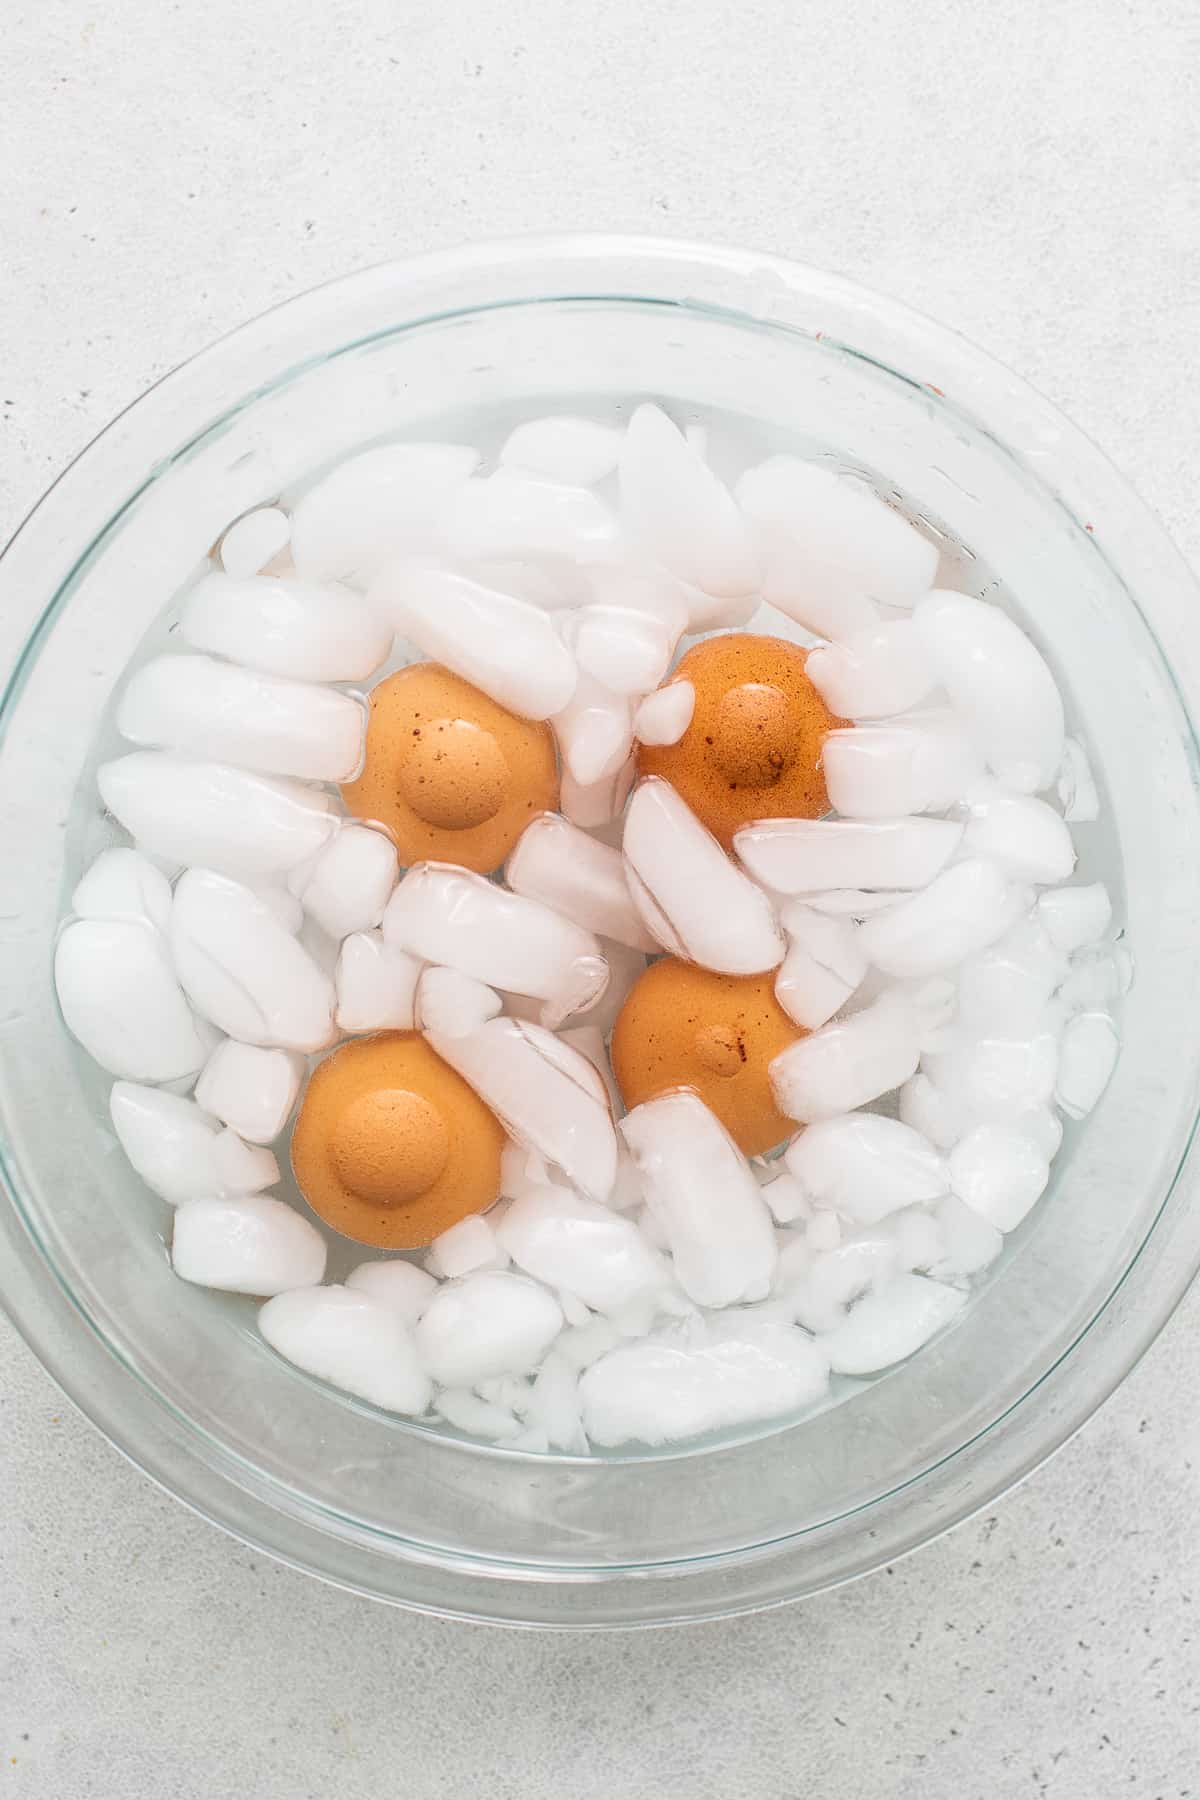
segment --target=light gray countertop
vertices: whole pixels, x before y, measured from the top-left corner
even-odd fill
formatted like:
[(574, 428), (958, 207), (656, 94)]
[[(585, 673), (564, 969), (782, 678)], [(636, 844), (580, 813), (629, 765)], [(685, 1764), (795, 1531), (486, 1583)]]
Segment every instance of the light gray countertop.
[[(0, 536), (97, 429), (173, 363), (264, 306), (354, 266), (471, 237), (556, 227), (655, 230), (755, 244), (831, 266), (942, 317), (1023, 371), (1105, 446), (1153, 504), (1194, 562), (1200, 557), (1200, 90), (1200, 14), (1193, 0), (842, 1), (835, 9), (794, 0), (508, 0), (321, 0), (317, 6), (174, 0), (11, 0), (3, 21), (0, 123)], [(150, 1487), (75, 1416), (8, 1327), (0, 1326), (0, 1794), (27, 1800), (365, 1800), (491, 1794), (498, 1800), (870, 1800), (1179, 1799), (1200, 1793), (1200, 1294), (1193, 1294), (1136, 1373), (1079, 1438), (1013, 1496), (894, 1570), (772, 1616), (672, 1632), (587, 1638), (504, 1633), (404, 1615), (323, 1588), (228, 1541)]]

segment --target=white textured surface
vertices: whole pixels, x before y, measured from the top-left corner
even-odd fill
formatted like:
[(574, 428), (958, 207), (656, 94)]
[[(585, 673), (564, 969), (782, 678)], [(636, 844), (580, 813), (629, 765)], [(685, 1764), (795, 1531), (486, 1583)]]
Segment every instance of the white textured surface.
[[(334, 0), (298, 15), (294, 6), (21, 0), (5, 11), (0, 204), (0, 537), (72, 454), (155, 376), (252, 312), (345, 269), (474, 235), (554, 228), (654, 229), (749, 242), (830, 265), (939, 315), (1023, 370), (1112, 452), (1193, 556), (1200, 556), (1195, 298), (1200, 277), (1195, 86), (1200, 20), (1193, 0), (926, 1), (846, 0), (834, 11), (783, 0), (611, 0), (602, 8), (564, 8), (559, 0), (468, 0), (436, 9), (401, 0)], [(501, 1800), (1109, 1800), (1181, 1800), (1197, 1791), (1200, 1430), (1200, 1296), (1192, 1297), (1139, 1370), (1082, 1435), (1017, 1494), (904, 1565), (842, 1592), (756, 1620), (627, 1638), (520, 1637), (406, 1616), (327, 1590), (227, 1541), (152, 1489), (71, 1413), (6, 1326), (0, 1341), (0, 1792), (25, 1800), (295, 1800), (458, 1799), (482, 1789)]]

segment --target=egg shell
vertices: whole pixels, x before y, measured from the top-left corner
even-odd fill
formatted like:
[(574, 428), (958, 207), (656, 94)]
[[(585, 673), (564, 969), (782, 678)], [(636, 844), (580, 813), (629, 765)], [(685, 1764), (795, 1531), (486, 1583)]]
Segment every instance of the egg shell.
[(291, 1141), (294, 1177), (309, 1204), (334, 1229), (354, 1241), (388, 1249), (423, 1247), (461, 1218), (488, 1208), (500, 1194), (500, 1156), (506, 1140), (498, 1120), (471, 1088), (416, 1032), (383, 1033), (344, 1044), (313, 1071)]
[(829, 804), (821, 764), (821, 746), (827, 733), (845, 723), (831, 713), (804, 670), (808, 652), (785, 640), (741, 632), (709, 638), (693, 647), (678, 664), (671, 681), (690, 681), (696, 696), (690, 724), (675, 744), (639, 746), (638, 774), (662, 776), (672, 784), (725, 849), (731, 849), (733, 834), (744, 824), (768, 817), (815, 818), (827, 812)]
[(455, 863), (479, 873), (490, 873), (500, 866), (530, 820), (542, 811), (557, 809), (559, 788), (553, 733), (546, 724), (519, 718), (450, 670), (431, 662), (417, 662), (388, 677), (371, 692), (363, 772), (340, 790), (348, 810), (360, 819), (380, 822), (392, 832), (404, 867), (426, 859)]
[(806, 1033), (794, 1024), (775, 999), (773, 973), (746, 977), (721, 975), (669, 956), (652, 963), (633, 986), (616, 1021), (611, 1042), (612, 1065), (625, 1105), (630, 1109), (666, 1093), (688, 1088), (698, 1094), (746, 1155), (759, 1154), (784, 1141), (795, 1127), (776, 1107), (769, 1078), (770, 1060)]

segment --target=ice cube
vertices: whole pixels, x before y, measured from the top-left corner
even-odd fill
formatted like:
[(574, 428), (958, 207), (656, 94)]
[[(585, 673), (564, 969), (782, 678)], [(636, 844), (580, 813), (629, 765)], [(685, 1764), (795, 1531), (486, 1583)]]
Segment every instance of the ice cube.
[(198, 1010), (231, 1037), (248, 1044), (312, 1052), (325, 1047), (335, 1039), (333, 985), (266, 904), (247, 888), (208, 869), (190, 869), (179, 879), (170, 927), (170, 942), (180, 982)]
[(777, 1255), (771, 1219), (748, 1163), (715, 1117), (695, 1094), (680, 1091), (642, 1103), (621, 1120), (621, 1129), (641, 1173), (647, 1203), (665, 1230), (677, 1277), (687, 1296), (701, 1306), (719, 1307), (767, 1296)]
[(810, 1030), (821, 1027), (843, 1007), (867, 974), (868, 963), (858, 943), (858, 928), (850, 919), (828, 916), (792, 901), (784, 910), (781, 921), (788, 936), (788, 951), (775, 979), (775, 995), (782, 1008), (795, 1022)]
[(893, 984), (892, 991), (906, 998), (913, 1009), (921, 1051), (936, 1049), (949, 1040), (950, 1028), (955, 1018), (957, 999), (956, 982), (945, 977), (935, 976), (923, 980)]
[(966, 855), (990, 859), (1011, 879), (1038, 884), (1065, 880), (1074, 868), (1076, 857), (1069, 830), (1061, 817), (1046, 803), (1028, 795), (1009, 793), (995, 783), (983, 783), (970, 790), (965, 798), (966, 825), (962, 848)]
[(501, 1269), (508, 1266), (509, 1255), (499, 1242), (487, 1218), (479, 1214), (465, 1216), (434, 1239), (429, 1248), (426, 1261), (429, 1272), (440, 1278), (457, 1278), (482, 1269)]
[(688, 680), (674, 680), (646, 696), (637, 709), (634, 719), (634, 734), (639, 742), (649, 745), (672, 745), (682, 738), (691, 722), (695, 704), (695, 687)]
[(1037, 908), (1038, 916), (1053, 943), (1058, 949), (1070, 953), (1101, 939), (1111, 923), (1112, 907), (1108, 891), (1103, 883), (1097, 882), (1086, 886), (1066, 887), (1046, 892), (1040, 897)]
[(1025, 634), (998, 606), (954, 592), (937, 589), (920, 602), (912, 620), (945, 688), (983, 750), (991, 771), (1007, 786), (1024, 793), (1035, 793), (1053, 783), (1063, 760), (1064, 722), (1061, 698), (1048, 666)]
[(1063, 1136), (1062, 1120), (1049, 1104), (1045, 1104), (1026, 1109), (1011, 1116), (1007, 1122), (1012, 1129), (1022, 1133), (1030, 1139), (1047, 1162), (1051, 1162), (1060, 1148)]
[(895, 1210), (940, 1197), (949, 1187), (945, 1162), (931, 1144), (912, 1127), (893, 1119), (867, 1113), (852, 1113), (812, 1124), (792, 1141), (786, 1153), (787, 1167), (816, 1206), (832, 1209), (849, 1221), (872, 1226)]
[(77, 919), (63, 930), (55, 949), (55, 983), (65, 1025), (100, 1066), (115, 1075), (154, 1082), (169, 1081), (193, 1074), (205, 1062), (209, 1049), (178, 982), (163, 937), (156, 928), (132, 919)]
[(101, 852), (73, 891), (70, 910), (80, 919), (141, 922), (164, 932), (168, 927), (172, 900), (170, 884), (159, 868), (136, 850), (120, 847)]
[(950, 1150), (966, 1128), (963, 1116), (940, 1088), (936, 1086), (924, 1072), (919, 1072), (905, 1082), (899, 1092), (899, 1114), (901, 1121), (920, 1133), (940, 1151)]
[(936, 673), (910, 619), (902, 619), (858, 632), (842, 643), (815, 649), (806, 660), (806, 673), (834, 715), (855, 720), (882, 718), (905, 712), (925, 699), (937, 683)]
[(630, 896), (622, 853), (596, 840), (558, 814), (546, 813), (530, 822), (506, 864), (505, 878), (513, 891), (550, 907), (600, 936), (611, 938), (643, 951), (655, 951), (658, 944), (642, 924)]
[(580, 1326), (586, 1324), (592, 1316), (590, 1309), (580, 1298), (566, 1289), (559, 1287), (554, 1290), (568, 1326)]
[(220, 544), (220, 558), (223, 571), (235, 579), (250, 577), (257, 574), (290, 547), (291, 524), (287, 514), (278, 507), (269, 506), (257, 508), (245, 514), (226, 530)]
[(434, 1277), (418, 1266), (401, 1258), (365, 1262), (356, 1266), (346, 1278), (345, 1286), (351, 1291), (364, 1293), (396, 1314), (407, 1327), (414, 1326), (437, 1289), (437, 1282)]
[[(770, 1179), (760, 1185), (761, 1195), (777, 1224), (785, 1225), (797, 1220), (804, 1221), (810, 1217), (812, 1209), (810, 1200), (802, 1185), (785, 1169), (780, 1172), (772, 1174)], [(772, 1164), (770, 1169), (775, 1170), (778, 1165)]]
[(419, 1028), (431, 1034), (451, 1038), (464, 1037), (501, 1013), (502, 1003), (495, 991), (458, 970), (430, 965), (424, 968), (417, 987), (416, 1016)]
[[(814, 1252), (807, 1240), (807, 1226), (803, 1225), (795, 1231), (777, 1233), (778, 1259), (772, 1285), (772, 1294), (777, 1300), (794, 1292), (806, 1278), (814, 1260)], [(789, 1320), (793, 1317), (790, 1304), (787, 1308)]]
[[(536, 607), (547, 613), (567, 615), (586, 603), (590, 591), (587, 570), (568, 563), (560, 558), (545, 557), (539, 560), (508, 557), (464, 561), (458, 564), (458, 571), (483, 587)], [(564, 634), (571, 621), (565, 617), (555, 621)]]
[(609, 1320), (593, 1315), (587, 1324), (566, 1328), (555, 1343), (554, 1360), (562, 1361), (578, 1372), (588, 1367), (620, 1342), (619, 1335)]
[(783, 958), (784, 943), (767, 896), (741, 872), (668, 783), (655, 777), (638, 784), (626, 816), (623, 845), (634, 900), (644, 921), (664, 947), (705, 967), (727, 974), (750, 974), (776, 967)]
[(1048, 1001), (1066, 973), (1066, 961), (1043, 928), (1040, 906), (1033, 918), (1018, 925), (982, 953), (965, 962), (958, 974), (958, 1021), (969, 1036), (1022, 1037), (1038, 1030), (1045, 1021)]
[[(605, 1202), (613, 1211), (632, 1212), (641, 1208), (644, 1196), (641, 1175), (633, 1158), (623, 1140), (618, 1145), (617, 1172), (613, 1189)], [(645, 1218), (639, 1212), (638, 1221), (645, 1235)]]
[(998, 1257), (1003, 1247), (1003, 1237), (1000, 1231), (952, 1193), (939, 1201), (933, 1214), (943, 1240), (943, 1251), (937, 1262), (930, 1266), (929, 1274), (941, 1281), (961, 1281), (985, 1269)]
[(315, 584), (293, 579), (256, 576), (238, 580), (223, 573), (205, 576), (186, 596), (180, 612), (180, 636), (190, 647), (264, 673), (305, 682), (350, 682), (368, 678), (389, 655), (393, 634), (382, 618), (357, 593), (336, 583)]
[(1073, 957), (1057, 997), (1059, 1004), (1069, 1013), (1110, 1010), (1129, 989), (1133, 975), (1132, 957), (1122, 943), (1101, 943), (1082, 947)]
[(841, 1223), (836, 1214), (826, 1210), (814, 1210), (806, 1222), (804, 1238), (806, 1247), (811, 1253), (830, 1252), (840, 1247), (843, 1235)]
[(138, 751), (100, 766), (96, 780), (105, 805), (147, 853), (184, 865), (198, 864), (251, 880), (279, 874), (316, 853), (336, 832), (338, 825), (331, 797), (298, 782), (273, 778), (215, 763), (201, 762), (158, 751)]
[(423, 964), (405, 951), (388, 948), (380, 931), (352, 934), (343, 941), (336, 966), (336, 1024), (342, 1032), (359, 1033), (387, 1029), (410, 1030), (414, 1028), (414, 999)]
[(617, 1174), (617, 1141), (604, 1084), (586, 1058), (541, 1027), (511, 1018), (494, 1018), (464, 1038), (448, 1038), (429, 1033), (429, 1041), (436, 1052), (470, 1083), (518, 1141), (560, 1167), (570, 1182), (588, 1197), (603, 1202), (611, 1193)]
[(348, 458), (306, 491), (293, 507), (292, 554), (299, 573), (308, 580), (343, 580), (365, 589), (386, 560), (431, 550), (437, 541), (436, 522), (452, 493), (470, 476), (480, 460), (477, 450), (458, 444), (419, 443), (385, 445)]
[(734, 849), (755, 880), (779, 894), (806, 894), (833, 889), (920, 889), (939, 874), (956, 850), (963, 835), (963, 826), (953, 821), (913, 817), (861, 821), (769, 819), (741, 828), (734, 837)]
[[(631, 613), (657, 625), (673, 643), (687, 631), (694, 628), (690, 611), (694, 600), (687, 587), (667, 570), (634, 554), (616, 554), (609, 560), (591, 565), (586, 569), (587, 591), (583, 604), (595, 607), (601, 613)], [(709, 603), (708, 597), (700, 596), (705, 603)]]
[(545, 1454), (550, 1448), (550, 1442), (547, 1433), (539, 1427), (525, 1426), (516, 1436), (506, 1441), (506, 1448), (534, 1454)]
[(587, 789), (617, 777), (628, 762), (633, 746), (632, 708), (629, 699), (601, 687), (592, 675), (581, 672), (570, 699), (565, 706), (554, 714), (552, 722), (563, 764), (577, 787)]
[(819, 635), (837, 637), (871, 626), (875, 613), (870, 601), (907, 609), (932, 585), (937, 565), (938, 549), (861, 481), (839, 475), (832, 469), (788, 455), (776, 455), (744, 473), (736, 489), (738, 500), (767, 554), (763, 598)]
[(893, 1213), (881, 1224), (879, 1230), (893, 1245), (898, 1269), (927, 1272), (946, 1256), (946, 1243), (944, 1234), (936, 1218), (924, 1206), (912, 1206)]
[[(761, 571), (741, 514), (729, 492), (663, 411), (653, 404), (643, 404), (634, 411), (621, 448), (618, 469), (622, 520), (628, 532), (681, 581), (720, 601), (748, 601), (756, 595)], [(749, 607), (720, 607), (707, 623), (742, 624), (749, 615)]]
[(902, 725), (915, 733), (913, 752), (915, 780), (922, 799), (921, 811), (940, 813), (959, 800), (984, 774), (984, 760), (980, 750), (959, 716), (950, 708), (929, 707), (906, 714)]
[[(1010, 1104), (991, 1103), (979, 1095), (977, 1058), (970, 1052), (961, 1079), (952, 1074), (953, 1093), (935, 1084), (925, 1072), (919, 1073), (901, 1088), (899, 1110), (901, 1120), (919, 1130), (940, 1150), (949, 1151), (982, 1117), (969, 1109), (969, 1099), (983, 1107), (982, 1122), (1002, 1123), (1008, 1128), (1025, 1134), (1048, 1162), (1056, 1154), (1062, 1139), (1062, 1123), (1045, 1102), (1028, 1103), (1019, 1096)], [(960, 1046), (968, 1040), (954, 1036), (950, 1046)], [(952, 1065), (941, 1064), (943, 1074)]]
[(522, 1425), (511, 1411), (483, 1399), (466, 1388), (444, 1388), (438, 1395), (434, 1409), (448, 1423), (460, 1431), (492, 1441), (509, 1441), (521, 1435)]
[(822, 1398), (828, 1382), (828, 1363), (822, 1351), (802, 1332), (783, 1322), (730, 1320), (716, 1322), (707, 1337), (695, 1342), (673, 1333), (618, 1347), (592, 1364), (580, 1379), (584, 1426), (590, 1440), (607, 1447), (633, 1440), (654, 1445), (791, 1413)]
[(546, 479), (509, 464), (486, 478), (473, 477), (454, 490), (439, 521), (442, 540), (456, 560), (514, 559), (525, 560), (562, 559), (574, 564), (609, 557), (620, 539), (619, 525), (609, 505), (586, 487)]
[(1084, 1012), (1072, 1018), (1063, 1032), (1054, 1098), (1070, 1118), (1081, 1119), (1091, 1112), (1103, 1093), (1113, 1073), (1119, 1051), (1119, 1037), (1114, 1022), (1108, 1015), (1098, 1012)]
[[(260, 880), (242, 882), (246, 887), (268, 906), (288, 931), (295, 935), (300, 933), (305, 923), (304, 909), (299, 899), (281, 883)], [(307, 870), (314, 859), (310, 859), (307, 863), (301, 866)]]
[(609, 971), (596, 937), (535, 899), (508, 892), (483, 877), (452, 865), (425, 863), (410, 868), (395, 891), (383, 918), (384, 943), (430, 962), (455, 968), (488, 986), (544, 1000), (543, 1021), (552, 1026), (594, 1003), (604, 991)]
[(869, 725), (828, 733), (821, 752), (830, 804), (841, 814), (860, 820), (890, 819), (904, 814), (941, 811), (962, 797), (983, 772), (982, 758), (953, 716), (944, 711), (913, 712), (894, 724)]
[(823, 1239), (816, 1228), (826, 1225), (839, 1226), (835, 1215), (819, 1211), (807, 1225), (805, 1237), (806, 1258), (793, 1257), (793, 1274), (781, 1296), (787, 1304), (789, 1318), (814, 1332), (832, 1331), (845, 1316), (849, 1306), (870, 1289), (890, 1279), (898, 1267), (896, 1244), (881, 1231), (843, 1239), (840, 1228)]
[(311, 683), (284, 680), (200, 655), (167, 655), (144, 664), (128, 682), (117, 709), (117, 729), (130, 742), (223, 762), (263, 773), (334, 782), (350, 779), (362, 763), (367, 714), (358, 699)]
[(549, 1446), (570, 1454), (587, 1454), (588, 1442), (583, 1430), (577, 1368), (570, 1358), (559, 1356), (557, 1347), (548, 1355), (533, 1384), (528, 1415), (528, 1425), (544, 1432)]
[(924, 1069), (960, 1111), (980, 1123), (1012, 1124), (1017, 1116), (1044, 1106), (1054, 1092), (1058, 1055), (1057, 1038), (1052, 1030), (1042, 1029), (1025, 1036), (1006, 1038), (996, 1036), (974, 1040), (958, 1035), (942, 1050), (924, 1054)]
[(263, 1338), (284, 1358), (303, 1370), (388, 1411), (413, 1415), (425, 1412), (430, 1396), (430, 1382), (418, 1359), (411, 1334), (393, 1308), (364, 1291), (335, 1285), (291, 1290), (268, 1301), (258, 1314), (258, 1325)]
[(1070, 822), (1091, 822), (1099, 817), (1100, 808), (1098, 793), (1086, 753), (1078, 741), (1069, 737), (1064, 741), (1063, 758), (1056, 785), (1056, 791), (1066, 820)]
[(581, 670), (610, 693), (625, 697), (643, 696), (656, 689), (668, 670), (681, 629), (673, 630), (661, 619), (630, 607), (608, 604), (585, 605), (574, 615), (568, 640)]
[(513, 1139), (506, 1143), (501, 1155), (501, 1195), (512, 1200), (532, 1189), (546, 1184), (549, 1180), (546, 1163), (539, 1153)]
[[(666, 1253), (670, 1248), (670, 1238), (663, 1219), (644, 1201), (636, 1207), (637, 1224), (644, 1239), (651, 1248)], [(643, 1187), (640, 1170), (638, 1176), (639, 1187)], [(625, 1153), (632, 1160), (632, 1153), (626, 1149)], [(634, 1163), (635, 1170), (638, 1164)]]
[(770, 1064), (770, 1078), (777, 1105), (786, 1116), (806, 1124), (834, 1117), (867, 1104), (901, 1085), (915, 1072), (920, 1057), (917, 1024), (910, 1006), (887, 995), (847, 1019), (826, 1025), (781, 1052)]
[(967, 1133), (949, 1154), (949, 1171), (952, 1190), (964, 1203), (1002, 1232), (1014, 1231), (1041, 1195), (1049, 1179), (1049, 1163), (1025, 1133), (1000, 1125), (981, 1125)]
[(298, 893), (306, 912), (331, 938), (340, 939), (378, 927), (397, 880), (398, 860), (395, 848), (382, 831), (348, 822), (325, 849), (317, 854)]
[(223, 1131), (218, 1119), (191, 1100), (142, 1085), (118, 1080), (110, 1094), (110, 1113), (115, 1133), (131, 1165), (147, 1186), (174, 1205), (195, 1197), (226, 1197), (270, 1188), (279, 1178), (278, 1164), (269, 1150), (247, 1146), (235, 1133)]
[(569, 415), (548, 415), (523, 422), (510, 433), (501, 450), (499, 460), (502, 466), (514, 466), (557, 481), (582, 486), (595, 485), (616, 469), (623, 433), (617, 428), (588, 418)]
[(869, 1291), (850, 1310), (845, 1319), (819, 1340), (835, 1373), (864, 1375), (889, 1367), (914, 1353), (960, 1312), (966, 1301), (964, 1293), (922, 1275), (900, 1272), (885, 1283)]
[(898, 901), (908, 897), (906, 891), (871, 892), (860, 889), (835, 889), (806, 893), (803, 897), (804, 903), (814, 910), (832, 917), (853, 919), (860, 922), (876, 912), (883, 911)]
[(510, 1375), (490, 1378), (477, 1383), (474, 1391), (494, 1405), (505, 1407), (522, 1418), (528, 1413), (532, 1392), (532, 1379), (527, 1376)]
[(584, 1056), (597, 1071), (605, 1087), (614, 1116), (618, 1116), (623, 1110), (623, 1103), (612, 1070), (606, 1047), (605, 1033), (594, 1025), (585, 1025), (561, 1030), (557, 1035), (560, 1041), (570, 1046)]
[(397, 563), (372, 584), (371, 599), (392, 621), (401, 635), (523, 718), (549, 718), (565, 707), (576, 690), (577, 666), (547, 611), (430, 563)]
[(1010, 894), (1005, 882), (993, 863), (972, 857), (941, 872), (926, 889), (865, 921), (859, 928), (859, 944), (869, 961), (886, 974), (909, 978), (929, 976), (950, 970), (1000, 937), (1011, 923)]
[(431, 563), (406, 562), (385, 569), (371, 587), (369, 600), (403, 637), (514, 712), (531, 719), (544, 720), (564, 709), (574, 692), (577, 676), (575, 663), (546, 611)]
[(199, 1198), (184, 1201), (175, 1213), (170, 1260), (177, 1276), (195, 1285), (265, 1297), (317, 1285), (323, 1277), (326, 1260), (326, 1243), (312, 1223), (287, 1204), (270, 1196), (258, 1194), (225, 1199)]
[(646, 955), (612, 939), (601, 939), (602, 951), (609, 966), (609, 981), (599, 1000), (572, 1018), (572, 1027), (594, 1027), (605, 1033), (610, 1031), (630, 990), (648, 965)]
[(816, 639), (844, 642), (876, 629), (882, 619), (880, 609), (867, 595), (838, 586), (815, 585), (805, 549), (789, 534), (764, 525), (753, 526), (753, 539), (764, 562), (763, 600)]
[(498, 1231), (499, 1242), (521, 1269), (552, 1287), (566, 1289), (595, 1311), (612, 1312), (662, 1284), (662, 1265), (631, 1220), (602, 1205), (585, 1199), (560, 1186), (549, 1185), (528, 1190), (509, 1205)]
[(904, 727), (873, 727), (829, 732), (822, 745), (822, 761), (830, 804), (839, 814), (855, 819), (887, 819), (923, 809), (926, 796), (916, 768), (918, 732)]
[(415, 1343), (421, 1359), (435, 1380), (449, 1386), (470, 1387), (489, 1377), (523, 1373), (536, 1367), (563, 1326), (562, 1312), (554, 1296), (534, 1280), (509, 1272), (481, 1271), (442, 1285), (428, 1304), (415, 1329)]
[(614, 1311), (611, 1316), (612, 1322), (621, 1338), (645, 1338), (652, 1331), (659, 1309), (657, 1301), (652, 1296), (642, 1296), (625, 1306)]
[(620, 816), (636, 775), (636, 760), (631, 756), (615, 774), (587, 786), (575, 782), (568, 767), (561, 770), (560, 806), (564, 815), (576, 826), (592, 830), (608, 825)]
[(217, 1046), (202, 1071), (195, 1090), (196, 1104), (228, 1125), (243, 1138), (258, 1144), (270, 1144), (280, 1135), (291, 1114), (306, 1069), (301, 1057), (290, 1051), (238, 1043), (230, 1037)]

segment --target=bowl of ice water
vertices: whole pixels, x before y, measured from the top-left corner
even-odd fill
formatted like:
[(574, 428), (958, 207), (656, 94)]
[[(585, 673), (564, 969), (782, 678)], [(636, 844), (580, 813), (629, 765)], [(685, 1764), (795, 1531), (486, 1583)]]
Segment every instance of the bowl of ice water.
[(476, 248), (393, 265), (319, 289), (240, 329), (141, 398), (56, 483), (0, 560), (5, 672), (0, 763), (5, 822), (0, 1123), (6, 1304), (45, 1364), (108, 1437), (190, 1505), (273, 1554), (379, 1598), (465, 1616), (566, 1626), (705, 1617), (799, 1596), (878, 1566), (996, 1496), (1088, 1417), (1160, 1328), (1200, 1260), (1187, 1174), (1199, 1073), (1191, 1015), (1200, 853), (1187, 618), (1196, 587), (1159, 526), (1094, 448), (1025, 385), (948, 332), (833, 277), (749, 252), (602, 237)]

